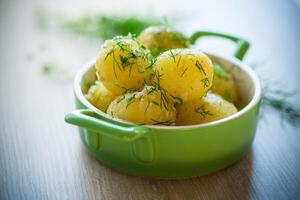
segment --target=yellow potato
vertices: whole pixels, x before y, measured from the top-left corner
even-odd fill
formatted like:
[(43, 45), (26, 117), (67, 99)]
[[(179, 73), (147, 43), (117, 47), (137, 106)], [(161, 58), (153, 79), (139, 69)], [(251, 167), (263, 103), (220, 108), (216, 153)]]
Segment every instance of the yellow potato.
[(151, 51), (152, 55), (156, 56), (156, 55), (167, 50), (179, 48), (186, 48), (188, 47), (188, 43), (186, 38), (180, 33), (172, 31), (168, 28), (163, 26), (151, 26), (146, 29), (140, 34), (138, 38), (141, 43)]
[(160, 90), (153, 86), (145, 86), (141, 92), (130, 92), (118, 97), (110, 104), (108, 108), (107, 113), (118, 118), (126, 120), (132, 122), (140, 124), (165, 125), (174, 125), (176, 118), (176, 110), (173, 104), (172, 100), (164, 90)]
[(177, 107), (177, 117), (176, 124), (179, 125), (186, 125), (199, 124), (213, 121), (227, 117), (237, 112), (238, 111), (235, 106), (231, 103), (223, 99), (222, 98), (222, 97), (211, 92), (208, 92), (206, 96), (205, 96), (200, 99), (195, 99), (185, 102)]
[(153, 67), (154, 73), (154, 78), (153, 78), (157, 85), (164, 89), (171, 95), (174, 97), (180, 98), (183, 102), (191, 99), (203, 97), (210, 88), (212, 84), (213, 76), (213, 65), (211, 59), (203, 53), (201, 51), (188, 49), (173, 49), (165, 52), (158, 57)]
[(88, 92), (85, 96), (88, 101), (93, 105), (105, 113), (108, 106), (116, 97), (116, 95), (115, 95), (104, 87), (104, 86), (100, 81), (96, 81), (96, 83), (89, 88)]
[(147, 69), (150, 61), (150, 52), (143, 47), (136, 39), (130, 35), (128, 36), (119, 36), (115, 37), (111, 40), (106, 40), (101, 48), (100, 53), (97, 59), (96, 64), (96, 73), (98, 78), (103, 84), (106, 88), (116, 94), (121, 94), (128, 90), (137, 90), (142, 88), (146, 79), (149, 77), (149, 73)]
[(216, 93), (220, 95), (226, 100), (232, 103), (236, 104), (238, 101), (238, 96), (236, 86), (233, 78), (230, 73), (226, 72), (220, 65), (216, 64), (214, 64), (214, 74), (213, 83), (211, 89), (214, 93)]

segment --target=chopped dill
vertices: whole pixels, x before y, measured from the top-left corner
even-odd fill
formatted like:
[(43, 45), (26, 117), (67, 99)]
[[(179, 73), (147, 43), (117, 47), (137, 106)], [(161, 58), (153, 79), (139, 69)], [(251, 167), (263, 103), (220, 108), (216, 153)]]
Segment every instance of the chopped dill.
[(166, 110), (170, 110), (169, 109), (168, 103), (169, 105), (169, 100), (167, 96), (166, 91), (162, 89), (160, 89), (160, 105), (161, 109), (163, 106)]
[(186, 68), (185, 69), (180, 76), (183, 77), (183, 76), (188, 69), (188, 67)]
[(213, 64), (213, 67), (214, 75), (222, 79), (228, 80), (229, 78), (229, 76), (222, 67), (218, 64)]
[(133, 51), (131, 51), (127, 54), (131, 57), (130, 58), (134, 59), (138, 57), (138, 55)]
[(112, 51), (113, 61), (113, 68), (114, 74), (117, 80), (118, 78), (116, 72), (116, 68), (115, 70), (116, 66), (115, 68), (116, 63), (115, 65), (116, 62), (119, 68), (120, 69), (119, 65), (115, 58), (114, 51)]
[(200, 81), (203, 82), (204, 86), (205, 87), (209, 87), (210, 83), (209, 79), (207, 78), (205, 78)]
[(158, 89), (154, 86), (147, 86), (145, 87), (147, 94), (151, 94), (153, 92), (157, 90)]
[(129, 62), (128, 61), (128, 57), (126, 57), (121, 55), (119, 56), (120, 58), (122, 66), (123, 65), (127, 65)]
[(173, 99), (175, 106), (180, 105), (184, 102), (183, 101), (181, 98), (171, 95), (171, 96)]
[(149, 67), (148, 65), (147, 70), (148, 68), (152, 68), (156, 62), (157, 58), (156, 60), (156, 57), (152, 57), (150, 60)]
[(206, 75), (206, 73), (201, 63), (197, 60), (195, 64), (195, 65), (198, 69), (200, 72), (201, 73), (205, 75)]
[(119, 36), (115, 37), (111, 40), (115, 41), (116, 45), (122, 50), (120, 51), (123, 51), (127, 50), (128, 44), (125, 43), (123, 39), (125, 39), (123, 37)]
[[(137, 49), (131, 49), (128, 42), (125, 40), (131, 37), (132, 37), (130, 33), (128, 36), (117, 36), (112, 39), (115, 45), (112, 48), (107, 54), (104, 59), (104, 61), (110, 56), (112, 57), (113, 67), (115, 77), (118, 79), (116, 71), (116, 65), (120, 71), (123, 72), (127, 70), (129, 67), (128, 76), (131, 77), (132, 68), (137, 61), (136, 60), (137, 58), (141, 58), (145, 60), (149, 58), (149, 52), (141, 48)], [(116, 49), (120, 49), (120, 51), (125, 52), (117, 58), (115, 56), (115, 50), (118, 50)], [(138, 72), (143, 73), (146, 71), (142, 71), (138, 70)]]
[(150, 119), (154, 122), (156, 122), (152, 125), (166, 125), (167, 126), (172, 125), (176, 122), (174, 122), (170, 120), (163, 121), (159, 121), (152, 118)]
[(135, 91), (135, 88), (130, 88), (122, 87), (120, 88), (124, 89), (124, 94), (129, 93), (131, 93)]
[(151, 99), (147, 98), (147, 104), (146, 108), (144, 112), (145, 115), (150, 105), (150, 100)]
[(176, 52), (175, 55), (172, 50), (169, 50), (170, 54), (171, 54), (170, 57), (172, 57), (174, 61), (175, 64), (176, 62), (176, 54), (177, 56)]
[(160, 80), (163, 75), (162, 73), (161, 75), (157, 69), (154, 69), (153, 72), (154, 72), (153, 76), (155, 76), (153, 78), (156, 86), (160, 89)]
[(181, 59), (182, 56), (180, 56), (177, 62), (176, 68), (177, 67), (178, 69)]
[(125, 95), (125, 100), (127, 101), (126, 108), (131, 104), (135, 101), (134, 100), (136, 93), (128, 93), (126, 94)]
[(202, 105), (201, 106), (197, 108), (196, 107), (194, 111), (199, 114), (204, 118), (206, 118), (206, 116), (209, 116), (207, 115), (212, 116), (213, 115), (210, 111), (206, 110), (205, 109), (205, 105), (204, 104)]
[(107, 54), (104, 59), (104, 62), (108, 57), (109, 56), (113, 53), (114, 49), (113, 47)]
[(121, 96), (121, 97), (117, 99), (117, 103), (119, 103), (125, 99), (125, 95)]
[(152, 101), (153, 104), (157, 106), (159, 106), (159, 103), (155, 101)]

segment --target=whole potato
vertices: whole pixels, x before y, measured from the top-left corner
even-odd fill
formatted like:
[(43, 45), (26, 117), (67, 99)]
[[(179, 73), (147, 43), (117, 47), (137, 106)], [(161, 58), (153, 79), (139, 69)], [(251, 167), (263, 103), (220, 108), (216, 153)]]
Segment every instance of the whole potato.
[(166, 51), (167, 50), (179, 48), (187, 48), (188, 44), (187, 40), (181, 33), (173, 31), (168, 28), (164, 26), (150, 26), (142, 32), (140, 34), (138, 38), (141, 43), (150, 50), (153, 56), (155, 56), (162, 52)]
[(165, 52), (159, 56), (153, 66), (154, 76), (153, 81), (158, 85), (165, 90), (174, 97), (179, 98), (183, 101), (203, 97), (210, 88), (212, 84), (213, 76), (213, 65), (211, 60), (205, 54), (198, 50), (186, 49), (173, 49)]
[(238, 111), (235, 106), (231, 103), (223, 99), (222, 97), (211, 92), (208, 92), (207, 95), (201, 98), (195, 99), (185, 102), (177, 107), (177, 117), (176, 124), (179, 125), (186, 125), (199, 124), (213, 121), (227, 117), (237, 112)]
[(176, 111), (172, 100), (165, 91), (159, 89), (153, 86), (145, 86), (141, 92), (130, 92), (118, 97), (110, 104), (108, 108), (107, 113), (112, 115), (112, 116), (132, 122), (140, 124), (165, 125), (171, 125), (175, 124), (176, 116)]
[(96, 81), (94, 85), (90, 86), (90, 87), (87, 94), (85, 96), (88, 101), (93, 105), (105, 113), (108, 106), (116, 97), (116, 95), (115, 95), (104, 87), (104, 86), (100, 81)]
[(96, 61), (96, 73), (98, 78), (103, 84), (106, 88), (116, 94), (121, 94), (128, 90), (137, 90), (142, 88), (146, 79), (149, 77), (149, 73), (147, 69), (150, 61), (150, 52), (143, 47), (135, 38), (130, 35), (128, 36), (119, 36), (115, 37), (111, 40), (107, 40), (102, 46), (98, 57)]
[(226, 72), (220, 65), (216, 64), (214, 64), (214, 74), (213, 83), (211, 89), (214, 93), (216, 93), (220, 95), (226, 100), (234, 104), (236, 104), (238, 101), (238, 96), (236, 87), (235, 82), (233, 78), (230, 73)]

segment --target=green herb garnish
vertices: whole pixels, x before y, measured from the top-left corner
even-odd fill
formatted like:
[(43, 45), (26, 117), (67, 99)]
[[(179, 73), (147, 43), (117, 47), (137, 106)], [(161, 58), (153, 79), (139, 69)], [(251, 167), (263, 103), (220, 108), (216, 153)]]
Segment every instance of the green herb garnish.
[(207, 115), (212, 116), (213, 115), (210, 111), (206, 110), (205, 109), (205, 105), (204, 104), (194, 110), (195, 112), (199, 114), (204, 118), (206, 118)]
[(49, 63), (45, 63), (47, 64), (43, 64), (42, 67), (42, 72), (47, 75), (51, 74), (55, 69), (54, 65)]
[(187, 69), (186, 67), (180, 76), (183, 77), (183, 76), (188, 69), (188, 66)]
[(153, 125), (164, 125), (168, 126), (173, 124), (176, 122), (170, 121), (172, 120), (160, 121), (156, 120), (151, 118), (152, 121), (155, 122)]
[(160, 91), (160, 105), (161, 109), (163, 107), (167, 110), (169, 110), (169, 101), (166, 91), (162, 89), (158, 90)]
[(209, 87), (210, 83), (209, 79), (207, 78), (205, 78), (200, 81), (203, 83), (204, 87)]
[(157, 90), (158, 89), (154, 86), (147, 86), (145, 87), (147, 94), (151, 94), (153, 92)]
[(229, 77), (225, 70), (218, 64), (214, 64), (213, 67), (214, 75), (222, 79), (228, 80), (229, 78)]
[(289, 101), (290, 100), (288, 99), (298, 93), (292, 92), (287, 92), (275, 87), (274, 85), (272, 86), (268, 85), (263, 87), (262, 101), (262, 105), (265, 106), (271, 106), (271, 107), (279, 112), (282, 119), (285, 119), (295, 125), (299, 125), (300, 123), (300, 105), (298, 104), (294, 104)]
[(178, 97), (171, 95), (172, 98), (174, 102), (175, 106), (177, 106), (183, 104), (183, 100), (179, 97)]
[(97, 38), (105, 40), (113, 37), (117, 35), (122, 35), (124, 36), (129, 34), (127, 33), (138, 34), (147, 27), (151, 25), (160, 25), (164, 23), (154, 18), (129, 17), (107, 16), (83, 16), (78, 19), (72, 20), (67, 20), (63, 22), (63, 27), (67, 30), (74, 33), (91, 38)]
[(195, 65), (200, 72), (201, 73), (205, 75), (206, 77), (206, 73), (201, 63), (197, 60), (195, 64)]

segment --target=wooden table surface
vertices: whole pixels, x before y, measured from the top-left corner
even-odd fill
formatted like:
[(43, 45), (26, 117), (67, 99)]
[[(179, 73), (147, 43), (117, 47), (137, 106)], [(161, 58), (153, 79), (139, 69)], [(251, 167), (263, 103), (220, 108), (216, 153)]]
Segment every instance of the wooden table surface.
[[(282, 122), (277, 112), (268, 108), (262, 110), (263, 117), (260, 121), (253, 146), (247, 156), (233, 166), (210, 175), (184, 180), (154, 180), (126, 175), (115, 171), (103, 165), (88, 154), (82, 145), (76, 128), (65, 123), (63, 119), (65, 114), (73, 110), (72, 77), (82, 64), (97, 54), (101, 42), (77, 37), (52, 26), (41, 30), (36, 25), (34, 14), (37, 7), (67, 16), (78, 16), (83, 13), (100, 11), (98, 13), (119, 12), (146, 14), (153, 10), (155, 15), (177, 16), (178, 22), (177, 27), (188, 34), (197, 29), (211, 29), (234, 33), (250, 40), (252, 44), (251, 48), (245, 59), (245, 63), (259, 63), (265, 76), (280, 81), (284, 88), (294, 89), (299, 88), (300, 65), (298, 60), (300, 55), (300, 4), (293, 0), (213, 1), (133, 1), (74, 1), (70, 0), (58, 1), (41, 1), (1, 0), (0, 5), (0, 165), (0, 199), (77, 199), (282, 199), (300, 199), (300, 127)], [(231, 46), (219, 40), (209, 40), (199, 45), (204, 49), (208, 49), (230, 55)], [(42, 74), (42, 67), (47, 63), (58, 67), (56, 72), (50, 75)], [(294, 98), (299, 101), (299, 94)]]

